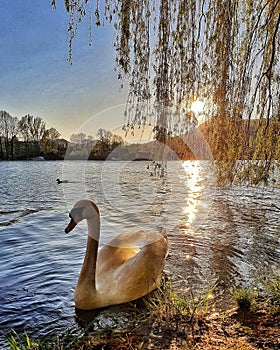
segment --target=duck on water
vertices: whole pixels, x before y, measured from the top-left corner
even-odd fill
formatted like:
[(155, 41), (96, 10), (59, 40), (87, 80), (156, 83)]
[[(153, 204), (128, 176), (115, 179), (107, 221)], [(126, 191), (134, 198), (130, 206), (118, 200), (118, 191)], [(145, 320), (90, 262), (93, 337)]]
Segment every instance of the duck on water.
[(60, 180), (59, 178), (57, 179), (56, 180), (57, 184), (65, 183), (69, 183), (69, 181), (67, 180)]

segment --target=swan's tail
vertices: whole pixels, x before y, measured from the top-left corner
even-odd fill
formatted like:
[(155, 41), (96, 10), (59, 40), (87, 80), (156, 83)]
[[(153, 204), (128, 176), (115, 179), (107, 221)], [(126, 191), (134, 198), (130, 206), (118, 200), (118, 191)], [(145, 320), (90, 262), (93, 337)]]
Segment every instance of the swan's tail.
[(167, 233), (167, 229), (165, 227), (162, 231), (162, 234), (165, 240), (166, 244), (166, 251), (165, 258), (167, 257), (168, 253), (169, 246), (169, 242)]
[(165, 239), (168, 240), (167, 230), (165, 227), (162, 231), (162, 234)]

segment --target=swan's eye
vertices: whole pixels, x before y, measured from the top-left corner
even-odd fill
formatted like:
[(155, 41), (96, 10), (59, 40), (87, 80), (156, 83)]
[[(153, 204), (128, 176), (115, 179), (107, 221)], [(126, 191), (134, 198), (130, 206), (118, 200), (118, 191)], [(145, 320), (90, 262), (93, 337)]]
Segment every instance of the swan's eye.
[(70, 213), (69, 212), (69, 217), (75, 221), (76, 223), (82, 220), (83, 218), (83, 209), (82, 207), (80, 208), (76, 208), (72, 209)]

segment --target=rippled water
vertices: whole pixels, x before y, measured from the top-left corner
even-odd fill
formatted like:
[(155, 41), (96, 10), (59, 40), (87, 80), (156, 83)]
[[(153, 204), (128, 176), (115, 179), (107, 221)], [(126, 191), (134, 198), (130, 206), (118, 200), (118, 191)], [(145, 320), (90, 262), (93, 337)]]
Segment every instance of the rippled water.
[[(76, 200), (87, 197), (94, 199), (100, 205), (102, 221), (101, 245), (120, 232), (142, 228), (149, 229), (160, 229), (167, 226), (170, 242), (170, 248), (165, 270), (172, 279), (177, 291), (183, 291), (191, 286), (198, 292), (218, 280), (225, 291), (230, 283), (252, 283), (262, 272), (279, 271), (280, 251), (280, 189), (271, 187), (234, 187), (227, 189), (216, 189), (215, 176), (210, 162), (168, 162), (167, 175), (163, 180), (151, 175), (151, 164), (144, 162), (0, 162), (1, 183), (0, 188), (0, 235), (1, 239), (0, 262), (1, 266), (0, 275), (0, 330), (6, 332), (12, 328), (18, 331), (27, 330), (28, 334), (36, 336), (45, 336), (53, 332), (62, 333), (66, 328), (76, 328), (73, 294), (83, 259), (86, 240), (86, 227), (83, 223), (69, 235), (64, 235), (64, 229), (68, 222), (68, 212)], [(56, 178), (68, 179), (68, 183), (56, 184)], [(3, 336), (0, 340), (0, 347), (4, 347)]]

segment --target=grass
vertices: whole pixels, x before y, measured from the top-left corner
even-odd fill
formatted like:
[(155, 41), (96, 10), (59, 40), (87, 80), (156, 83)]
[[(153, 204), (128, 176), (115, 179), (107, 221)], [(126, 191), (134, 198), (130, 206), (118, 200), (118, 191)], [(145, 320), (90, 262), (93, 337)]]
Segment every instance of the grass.
[(196, 297), (191, 289), (183, 295), (174, 292), (172, 285), (169, 281), (164, 280), (160, 289), (138, 302), (131, 303), (130, 316), (126, 329), (106, 329), (102, 331), (93, 331), (90, 324), (79, 334), (75, 334), (69, 330), (63, 334), (44, 341), (32, 342), (26, 333), (19, 335), (13, 331), (6, 338), (11, 350), (90, 350), (88, 349), (105, 350), (113, 349), (118, 350), (167, 349), (194, 350), (202, 349), (209, 350), (235, 350), (276, 349), (280, 338), (280, 277), (276, 277), (264, 284), (266, 296), (261, 295), (256, 289), (239, 286), (235, 288), (232, 298), (236, 305), (233, 309), (216, 312), (215, 307), (215, 300), (213, 296), (216, 291), (217, 283)]
[(233, 292), (233, 296), (237, 303), (240, 311), (242, 311), (246, 312), (250, 310), (255, 302), (258, 295), (258, 291), (257, 290), (252, 288), (253, 287), (247, 287), (239, 286), (235, 288)]
[(205, 314), (208, 312), (210, 303), (213, 301), (213, 293), (217, 286), (215, 283), (207, 292), (202, 292), (197, 298), (194, 294), (192, 289), (189, 289), (188, 293), (181, 295), (175, 292), (170, 281), (164, 280), (161, 286), (157, 292), (155, 292), (151, 298), (147, 299), (146, 303), (147, 309), (150, 314), (154, 313), (162, 315), (167, 318), (171, 318), (175, 316), (183, 316), (192, 321), (195, 316)]
[(269, 296), (271, 304), (280, 307), (280, 276), (275, 276), (268, 282), (267, 282), (264, 284)]
[(17, 334), (15, 330), (12, 330), (10, 334), (6, 335), (7, 342), (11, 350), (32, 350), (39, 349), (39, 345), (37, 343), (33, 343), (30, 339), (26, 332), (23, 333), (23, 335)]

